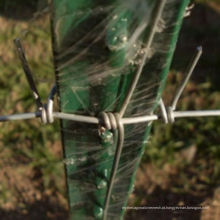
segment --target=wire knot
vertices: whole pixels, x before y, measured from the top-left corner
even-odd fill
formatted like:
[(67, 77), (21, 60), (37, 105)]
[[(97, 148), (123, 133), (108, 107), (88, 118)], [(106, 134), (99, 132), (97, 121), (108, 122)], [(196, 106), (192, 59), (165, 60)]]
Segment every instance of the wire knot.
[(100, 125), (104, 127), (105, 129), (110, 130), (114, 130), (118, 129), (118, 128), (122, 123), (121, 118), (119, 114), (120, 113), (105, 112), (101, 112), (100, 115)]
[(41, 117), (41, 121), (43, 124), (47, 124), (48, 122), (47, 110), (47, 106), (45, 105), (43, 105), (43, 106), (39, 108), (40, 114), (41, 114), (40, 119)]
[(47, 104), (43, 105), (39, 108), (41, 120), (43, 124), (53, 123), (54, 121), (53, 107), (54, 103), (54, 97), (56, 93), (56, 85), (54, 85), (50, 92), (50, 93)]
[(165, 124), (171, 123), (171, 124), (175, 122), (174, 110), (173, 107), (170, 107), (166, 108), (162, 99), (160, 101), (160, 107), (161, 113), (160, 115), (163, 120)]

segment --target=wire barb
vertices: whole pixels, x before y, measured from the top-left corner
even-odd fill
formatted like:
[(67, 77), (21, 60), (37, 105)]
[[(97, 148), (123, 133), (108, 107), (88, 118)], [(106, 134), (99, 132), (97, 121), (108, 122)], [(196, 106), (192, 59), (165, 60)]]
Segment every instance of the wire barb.
[(25, 74), (27, 80), (32, 91), (36, 104), (38, 108), (38, 110), (42, 110), (43, 106), (39, 93), (36, 86), (35, 87), (35, 83), (33, 79), (32, 73), (27, 61), (25, 54), (24, 49), (19, 38), (16, 38), (14, 41), (15, 45), (17, 49), (20, 60)]
[(106, 220), (109, 207), (109, 205), (111, 198), (113, 188), (117, 172), (119, 166), (120, 158), (121, 160), (121, 155), (124, 143), (124, 125), (121, 120), (121, 115), (120, 117), (119, 113), (110, 113), (108, 115), (110, 123), (114, 132), (118, 134), (116, 151), (115, 153), (114, 160), (113, 164), (110, 178), (108, 186), (104, 209), (103, 220)]
[(185, 76), (175, 96), (171, 105), (172, 110), (175, 110), (177, 105), (177, 103), (180, 97), (183, 92), (183, 91), (187, 84), (196, 66), (202, 54), (202, 47), (200, 46), (198, 47), (197, 48), (196, 53), (193, 58), (191, 63), (189, 65), (187, 69), (186, 68)]
[(144, 56), (140, 65), (134, 77), (131, 85), (126, 96), (122, 106), (119, 113), (122, 118), (124, 115), (128, 105), (136, 87), (142, 72), (148, 56), (149, 55), (149, 51), (153, 41), (154, 37), (156, 33), (158, 24), (160, 21), (162, 14), (164, 8), (167, 0), (160, 0), (157, 6), (155, 16), (152, 23), (151, 30), (148, 32), (150, 33), (146, 43), (146, 47), (144, 49)]

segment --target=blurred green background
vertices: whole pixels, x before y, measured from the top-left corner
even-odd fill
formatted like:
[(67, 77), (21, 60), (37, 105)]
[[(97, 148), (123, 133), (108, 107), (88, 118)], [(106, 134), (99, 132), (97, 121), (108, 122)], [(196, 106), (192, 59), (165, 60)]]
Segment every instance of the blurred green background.
[[(160, 121), (154, 124), (151, 138), (147, 146), (141, 166), (138, 172), (135, 189), (131, 196), (129, 204), (135, 206), (210, 206), (209, 210), (185, 211), (176, 211), (168, 210), (164, 211), (134, 210), (128, 212), (126, 219), (219, 219), (220, 191), (219, 185), (220, 181), (220, 118), (206, 118), (204, 119), (180, 119), (173, 125), (162, 125)], [(67, 203), (65, 193), (65, 181), (62, 157), (62, 147), (60, 141), (59, 121), (52, 125), (42, 126), (38, 120), (31, 120), (27, 122), (9, 122), (0, 124), (0, 219), (67, 219)], [(0, 5), (0, 98), (1, 107), (0, 115), (31, 111), (35, 110), (34, 103), (12, 40), (17, 37), (21, 38), (40, 93), (45, 101), (52, 85), (55, 80), (50, 37), (50, 20), (45, 1), (18, 0), (14, 1), (1, 0)], [(185, 19), (166, 89), (163, 96), (166, 103), (170, 103), (173, 95), (182, 79), (182, 73), (189, 62), (197, 46), (202, 45), (204, 49), (204, 54), (178, 105), (178, 109), (220, 109), (220, 79), (219, 75), (220, 63), (220, 2), (216, 0), (197, 0), (191, 16)]]

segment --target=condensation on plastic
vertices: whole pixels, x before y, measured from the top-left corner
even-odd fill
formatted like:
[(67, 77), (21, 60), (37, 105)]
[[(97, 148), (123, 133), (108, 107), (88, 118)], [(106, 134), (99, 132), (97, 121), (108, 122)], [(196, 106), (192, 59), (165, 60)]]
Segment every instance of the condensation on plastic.
[[(145, 0), (120, 0), (109, 3), (105, 1), (88, 1), (53, 0), (53, 11), (52, 22), (55, 64), (61, 111), (63, 112), (96, 116), (103, 111), (115, 112), (119, 111), (126, 93), (129, 89), (132, 79), (142, 60), (146, 41), (149, 34), (149, 30), (155, 10), (155, 5), (159, 1)], [(105, 200), (116, 148), (117, 132), (107, 131), (101, 135), (97, 126), (62, 120), (62, 133), (65, 157), (63, 161), (66, 167), (68, 191), (71, 215), (71, 219), (102, 219)], [(182, 0), (167, 0), (162, 16), (140, 79), (124, 116), (129, 117), (152, 114), (157, 101), (159, 90), (166, 77), (162, 78), (162, 72), (169, 65), (168, 54), (172, 52), (171, 40), (176, 33), (174, 32)], [(131, 187), (133, 175), (147, 141), (146, 136), (146, 130), (149, 130), (150, 124), (125, 125), (125, 140), (114, 184), (108, 211), (107, 219), (119, 219)]]

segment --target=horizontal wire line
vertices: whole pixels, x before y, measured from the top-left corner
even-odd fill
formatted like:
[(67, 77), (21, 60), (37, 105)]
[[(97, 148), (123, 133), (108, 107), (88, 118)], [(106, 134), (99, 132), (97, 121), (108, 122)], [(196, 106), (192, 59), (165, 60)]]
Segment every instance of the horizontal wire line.
[[(93, 124), (99, 124), (100, 120), (96, 117), (80, 115), (67, 113), (57, 112), (53, 112), (53, 116), (58, 119), (69, 120), (73, 121), (78, 122)], [(196, 117), (203, 117), (220, 116), (220, 110), (196, 110), (192, 111), (173, 111), (172, 113), (174, 118)], [(10, 121), (19, 120), (26, 120), (41, 117), (41, 112), (32, 112), (30, 113), (25, 113), (9, 115), (4, 116), (0, 116), (0, 122)], [(154, 121), (159, 119), (162, 118), (158, 115), (153, 114), (153, 115), (140, 116), (127, 118), (122, 118), (121, 121), (124, 124), (132, 124), (148, 122)]]

